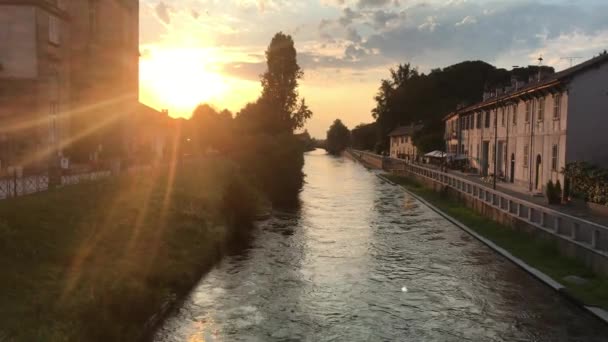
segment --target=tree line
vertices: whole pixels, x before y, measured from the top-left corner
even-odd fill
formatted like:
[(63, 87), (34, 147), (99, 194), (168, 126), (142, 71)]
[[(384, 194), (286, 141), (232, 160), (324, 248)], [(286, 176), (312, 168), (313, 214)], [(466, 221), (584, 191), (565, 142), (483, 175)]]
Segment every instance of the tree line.
[(262, 92), (256, 101), (248, 104), (234, 115), (227, 110), (219, 111), (207, 104), (202, 104), (196, 108), (191, 119), (183, 122), (183, 130), (180, 145), (181, 152), (206, 153), (217, 152), (232, 159), (240, 166), (242, 171), (251, 175), (262, 189), (276, 205), (291, 205), (295, 203), (304, 181), (303, 167), (304, 161), (303, 152), (308, 146), (300, 139), (294, 135), (294, 131), (303, 127), (305, 123), (313, 114), (306, 104), (305, 99), (300, 98), (298, 91), (299, 81), (304, 74), (297, 61), (297, 54), (292, 37), (279, 31), (272, 39), (266, 51), (267, 71), (261, 76)]
[(381, 153), (389, 151), (389, 133), (398, 126), (422, 123), (425, 127), (413, 135), (413, 140), (421, 152), (444, 149), (443, 135), (444, 131), (442, 118), (459, 107), (473, 104), (482, 100), (483, 92), (510, 85), (512, 78), (527, 81), (529, 77), (539, 72), (539, 67), (531, 66), (510, 70), (497, 68), (483, 61), (466, 61), (443, 68), (432, 69), (428, 74), (422, 73), (409, 63), (401, 64), (389, 70), (389, 77), (381, 81), (378, 91), (374, 98), (376, 105), (371, 114), (374, 122), (370, 124), (362, 124), (354, 128), (351, 135), (353, 148), (372, 150)]

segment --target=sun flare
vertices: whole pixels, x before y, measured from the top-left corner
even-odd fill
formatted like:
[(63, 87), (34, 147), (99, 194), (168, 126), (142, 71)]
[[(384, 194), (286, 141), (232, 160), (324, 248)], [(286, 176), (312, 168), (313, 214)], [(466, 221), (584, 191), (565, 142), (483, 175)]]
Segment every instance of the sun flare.
[(162, 49), (148, 50), (140, 61), (141, 95), (143, 101), (157, 107), (169, 109), (172, 116), (177, 117), (189, 117), (196, 106), (201, 103), (217, 101), (225, 95), (229, 88), (226, 80), (214, 66), (214, 57), (204, 50), (182, 49), (173, 49), (168, 48)]

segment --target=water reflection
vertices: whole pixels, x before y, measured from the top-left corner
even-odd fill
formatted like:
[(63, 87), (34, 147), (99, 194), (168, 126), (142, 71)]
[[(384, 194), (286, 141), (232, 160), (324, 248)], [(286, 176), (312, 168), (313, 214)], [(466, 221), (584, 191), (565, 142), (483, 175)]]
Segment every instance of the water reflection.
[(250, 248), (242, 254), (228, 257), (204, 279), (179, 311), (157, 334), (156, 341), (493, 341), (603, 341), (608, 332), (605, 327), (457, 228), (399, 189), (383, 182), (370, 171), (348, 160), (329, 157), (319, 151), (306, 155), (307, 184), (301, 196), (302, 205), (297, 213), (280, 213), (261, 225)]

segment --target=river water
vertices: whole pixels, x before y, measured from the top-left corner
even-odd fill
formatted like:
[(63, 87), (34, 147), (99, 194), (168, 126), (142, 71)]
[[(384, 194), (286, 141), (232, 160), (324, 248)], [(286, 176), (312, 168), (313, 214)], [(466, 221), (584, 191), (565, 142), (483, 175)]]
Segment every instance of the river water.
[(260, 223), (250, 248), (239, 254), (228, 257), (204, 278), (183, 305), (156, 334), (155, 340), (160, 342), (243, 341), (608, 341), (608, 328), (602, 324), (407, 194), (401, 188), (385, 183), (371, 171), (348, 159), (331, 157), (318, 150), (305, 155), (307, 183), (301, 195), (301, 208), (295, 213), (278, 213), (270, 220)]

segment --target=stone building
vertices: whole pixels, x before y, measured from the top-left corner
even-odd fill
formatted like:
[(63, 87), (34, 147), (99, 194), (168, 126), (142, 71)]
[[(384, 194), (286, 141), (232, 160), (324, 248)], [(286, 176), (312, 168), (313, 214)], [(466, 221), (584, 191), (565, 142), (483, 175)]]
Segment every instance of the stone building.
[(131, 112), (138, 110), (139, 77), (138, 73), (139, 53), (139, 0), (0, 0), (0, 173), (10, 167), (27, 168), (45, 168), (62, 157), (84, 161), (96, 157), (102, 150), (108, 155), (118, 155), (128, 149), (128, 135), (134, 125), (129, 121)]
[(604, 53), (592, 59), (558, 73), (547, 75), (539, 75), (525, 84), (513, 82), (512, 86), (485, 95), (482, 102), (458, 110), (445, 117), (445, 139), (447, 151), (468, 158), (469, 164), (483, 175), (495, 174), (505, 181), (524, 191), (542, 192), (549, 180), (563, 182), (563, 176), (560, 172), (567, 163), (575, 161), (585, 161), (608, 167), (608, 60), (608, 54)]
[(139, 2), (135, 0), (72, 0), (67, 3), (68, 11), (71, 15), (70, 22), (71, 38), (69, 46), (70, 52), (70, 85), (73, 108), (72, 117), (75, 145), (72, 157), (80, 161), (97, 158), (98, 153), (113, 150), (110, 155), (121, 155), (127, 147), (128, 135), (133, 129), (132, 124), (127, 120), (138, 107), (139, 79)]
[(419, 124), (410, 124), (412, 125), (398, 127), (389, 133), (390, 141), (390, 156), (393, 158), (397, 158), (411, 160), (415, 160), (418, 156), (418, 150), (416, 146), (413, 142), (413, 135), (424, 127)]
[(67, 117), (70, 107), (69, 62), (70, 57), (68, 48), (70, 40), (69, 19), (64, 2), (50, 1), (16, 1), (0, 0), (0, 173), (4, 173), (9, 169), (26, 167), (31, 168), (45, 167), (50, 157), (62, 156), (63, 151), (62, 142), (69, 134), (69, 121)]

